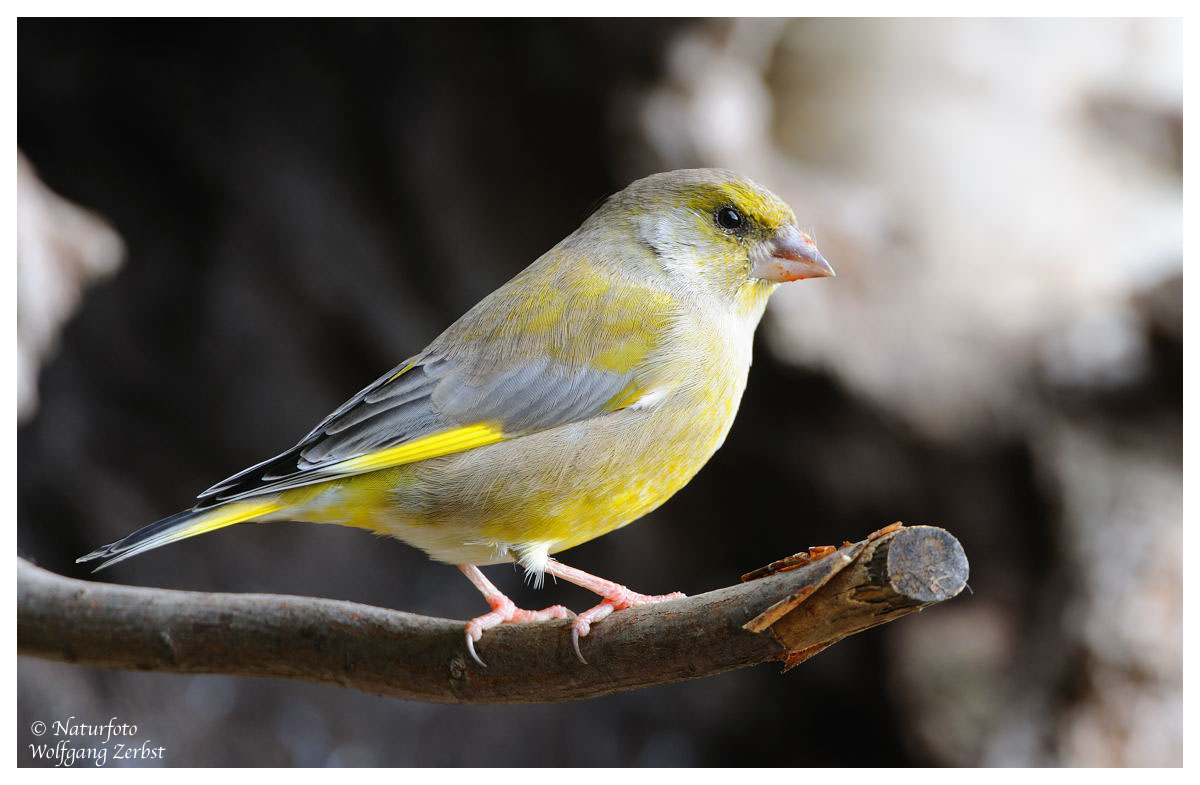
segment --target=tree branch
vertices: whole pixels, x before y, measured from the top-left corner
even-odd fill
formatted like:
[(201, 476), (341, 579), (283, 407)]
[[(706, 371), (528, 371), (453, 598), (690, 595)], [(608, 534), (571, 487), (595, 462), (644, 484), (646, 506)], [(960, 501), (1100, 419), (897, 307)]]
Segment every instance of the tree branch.
[(68, 579), (18, 559), (18, 653), (96, 667), (289, 678), (326, 683), (404, 699), (457, 703), (519, 703), (573, 700), (710, 675), (771, 660), (784, 660), (789, 668), (840, 639), (955, 596), (966, 583), (967, 561), (959, 543), (942, 528), (892, 525), (861, 542), (790, 557), (748, 575), (741, 584), (681, 600), (617, 612), (594, 627), (582, 644), (590, 665), (582, 665), (572, 653), (569, 621), (503, 625), (488, 631), (478, 647), (490, 667), (480, 668), (466, 657), (462, 622), (426, 617), (348, 602), (279, 595), (199, 593), (130, 587)]

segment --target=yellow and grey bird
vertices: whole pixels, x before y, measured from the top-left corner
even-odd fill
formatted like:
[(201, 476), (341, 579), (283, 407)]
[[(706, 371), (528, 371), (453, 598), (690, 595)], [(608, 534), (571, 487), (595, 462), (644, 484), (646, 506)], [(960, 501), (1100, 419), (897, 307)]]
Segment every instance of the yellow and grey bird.
[(592, 625), (615, 610), (683, 595), (646, 596), (550, 559), (555, 554), (624, 526), (658, 507), (688, 482), (724, 442), (738, 408), (751, 362), (752, 337), (770, 295), (780, 282), (835, 274), (784, 202), (760, 185), (724, 169), (694, 169), (650, 175), (606, 199), (574, 232), (466, 313), (425, 348), (356, 394), (286, 452), (234, 475), (201, 493), (194, 507), (151, 524), (78, 560), (104, 559), (101, 568), (150, 549), (240, 522), (290, 521), (341, 524), (392, 536), (421, 549), (434, 559), (456, 565), (482, 593), (492, 610), (466, 624), (466, 642), (472, 656), (484, 630), (501, 623), (573, 616), (561, 605), (537, 611), (520, 610), (479, 571), (479, 566), (515, 561), (539, 582), (545, 573), (587, 588), (603, 601), (573, 619), (574, 650)]

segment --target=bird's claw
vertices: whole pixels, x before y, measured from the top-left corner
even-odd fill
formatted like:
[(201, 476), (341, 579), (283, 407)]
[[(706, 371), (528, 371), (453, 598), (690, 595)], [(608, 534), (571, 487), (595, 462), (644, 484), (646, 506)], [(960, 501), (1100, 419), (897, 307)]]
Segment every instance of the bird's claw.
[(587, 665), (587, 661), (582, 655), (579, 640), (589, 634), (591, 625), (605, 618), (615, 611), (627, 608), (685, 598), (685, 593), (675, 592), (663, 595), (644, 595), (632, 592), (622, 586), (623, 592), (610, 597), (606, 596), (598, 605), (580, 614), (576, 615), (572, 627), (572, 647), (576, 656), (582, 664)]
[(587, 661), (582, 655), (579, 642), (581, 636), (578, 627), (572, 626), (572, 645), (575, 655), (582, 664), (588, 665)]
[(466, 646), (471, 658), (482, 667), (488, 667), (476, 651), (475, 645), (482, 637), (485, 631), (501, 624), (517, 622), (529, 622), (556, 619), (574, 618), (575, 614), (564, 606), (558, 605), (535, 611), (516, 608), (510, 600), (502, 597), (494, 603), (492, 612), (473, 619), (467, 623), (465, 634)]
[(472, 659), (482, 667), (487, 668), (487, 664), (483, 661), (477, 653), (474, 644), (474, 639), (470, 631), (465, 634), (466, 647)]

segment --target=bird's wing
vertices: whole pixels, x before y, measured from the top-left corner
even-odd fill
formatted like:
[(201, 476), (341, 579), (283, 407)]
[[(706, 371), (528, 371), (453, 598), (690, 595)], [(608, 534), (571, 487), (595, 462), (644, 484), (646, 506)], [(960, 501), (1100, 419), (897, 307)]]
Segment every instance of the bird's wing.
[(644, 391), (647, 357), (653, 352), (670, 318), (670, 296), (626, 280), (608, 282), (577, 267), (566, 271), (528, 270), (467, 313), (420, 354), (401, 364), (339, 407), (290, 450), (226, 479), (199, 495), (199, 508), (460, 452), (614, 411), (634, 403)]

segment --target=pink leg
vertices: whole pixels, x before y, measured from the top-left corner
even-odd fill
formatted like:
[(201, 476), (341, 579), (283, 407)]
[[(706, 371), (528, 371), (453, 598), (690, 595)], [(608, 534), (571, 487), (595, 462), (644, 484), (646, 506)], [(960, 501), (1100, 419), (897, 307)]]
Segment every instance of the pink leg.
[(465, 631), (467, 647), (472, 658), (481, 666), (487, 667), (475, 650), (474, 643), (480, 640), (484, 631), (500, 624), (514, 622), (539, 621), (549, 619), (568, 618), (575, 615), (563, 606), (557, 605), (537, 611), (524, 610), (516, 607), (514, 603), (487, 579), (477, 566), (471, 565), (458, 565), (459, 568), (482, 594), (492, 609), (490, 613), (474, 618), (467, 623)]
[(591, 624), (599, 621), (615, 611), (637, 606), (685, 598), (685, 594), (678, 592), (662, 595), (644, 595), (630, 590), (625, 586), (598, 577), (550, 559), (545, 568), (545, 572), (586, 589), (602, 597), (602, 602), (576, 617), (573, 625), (572, 642), (577, 657), (586, 664), (579, 647), (579, 638), (586, 636), (590, 632)]

